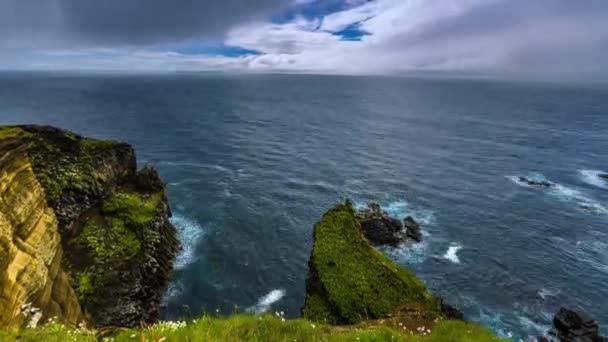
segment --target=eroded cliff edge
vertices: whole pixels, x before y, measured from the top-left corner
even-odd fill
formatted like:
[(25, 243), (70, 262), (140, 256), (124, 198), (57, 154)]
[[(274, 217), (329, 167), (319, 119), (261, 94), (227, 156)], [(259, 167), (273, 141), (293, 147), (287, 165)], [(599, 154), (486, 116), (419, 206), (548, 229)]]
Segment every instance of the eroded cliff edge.
[[(138, 172), (134, 150), (128, 144), (82, 137), (73, 133), (46, 126), (2, 126), (0, 130), (0, 326), (21, 326), (34, 319), (44, 320), (54, 317), (71, 324), (86, 323), (93, 326), (133, 326), (158, 320), (160, 297), (166, 286), (179, 245), (174, 228), (169, 221), (170, 212), (163, 183), (155, 170), (146, 167)], [(26, 307), (40, 308), (39, 313), (30, 312)]]

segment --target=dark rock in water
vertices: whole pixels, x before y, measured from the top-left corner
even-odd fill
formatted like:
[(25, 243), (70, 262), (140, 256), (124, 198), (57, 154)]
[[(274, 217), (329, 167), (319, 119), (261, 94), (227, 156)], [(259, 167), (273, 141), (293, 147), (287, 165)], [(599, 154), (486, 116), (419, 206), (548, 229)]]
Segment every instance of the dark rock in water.
[(530, 186), (544, 188), (548, 188), (553, 187), (556, 185), (552, 183), (547, 181), (541, 180), (537, 180), (531, 179), (520, 175), (519, 180), (520, 181)]
[(441, 307), (441, 311), (445, 314), (446, 318), (451, 319), (460, 320), (464, 320), (464, 314), (459, 310), (453, 306), (447, 303), (442, 299), (439, 299), (440, 307)]
[(422, 241), (422, 234), (420, 226), (410, 215), (403, 220), (404, 229), (405, 227), (406, 236), (418, 242)]
[(563, 308), (561, 308), (559, 312), (555, 315), (553, 322), (557, 339), (561, 342), (608, 342), (608, 338), (601, 337), (599, 334), (599, 326), (597, 322), (586, 314), (582, 312)]
[(602, 178), (606, 180), (608, 180), (608, 174), (600, 174), (598, 175), (601, 179)]
[(382, 210), (379, 204), (375, 203), (370, 203), (366, 209), (361, 210), (356, 213), (356, 218), (359, 222), (366, 238), (374, 245), (396, 245), (403, 241), (407, 238), (407, 234), (404, 230), (403, 224), (397, 219), (389, 216), (386, 212)]

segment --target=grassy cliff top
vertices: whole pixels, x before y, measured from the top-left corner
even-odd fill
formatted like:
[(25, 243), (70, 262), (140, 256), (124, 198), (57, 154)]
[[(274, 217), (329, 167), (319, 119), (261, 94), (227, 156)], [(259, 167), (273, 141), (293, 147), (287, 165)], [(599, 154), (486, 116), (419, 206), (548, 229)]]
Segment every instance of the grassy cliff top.
[[(190, 322), (162, 322), (156, 325), (144, 328), (119, 330), (105, 340), (118, 342), (127, 341), (177, 342), (194, 341), (231, 341), (314, 342), (321, 341), (336, 342), (351, 341), (355, 342), (366, 341), (433, 342), (504, 342), (508, 341), (494, 336), (485, 328), (458, 321), (443, 321), (424, 332), (407, 330), (400, 326), (336, 327), (322, 324), (316, 324), (304, 319), (286, 320), (270, 315), (262, 316), (234, 315), (227, 318), (212, 317), (206, 316)], [(84, 342), (95, 342), (102, 333), (90, 330), (69, 328), (56, 323), (51, 323), (41, 327), (12, 333), (0, 333), (0, 341), (15, 341), (32, 342), (36, 341), (59, 342), (69, 341)]]
[(306, 301), (303, 311), (305, 317), (316, 321), (337, 324), (349, 324), (368, 319), (375, 319), (385, 317), (402, 307), (406, 307), (406, 311), (431, 320), (442, 317), (438, 302), (426, 289), (423, 283), (409, 271), (394, 264), (382, 254), (371, 247), (362, 235), (351, 203), (347, 201), (336, 206), (325, 213), (320, 221), (315, 225), (313, 249), (309, 265), (310, 269)]

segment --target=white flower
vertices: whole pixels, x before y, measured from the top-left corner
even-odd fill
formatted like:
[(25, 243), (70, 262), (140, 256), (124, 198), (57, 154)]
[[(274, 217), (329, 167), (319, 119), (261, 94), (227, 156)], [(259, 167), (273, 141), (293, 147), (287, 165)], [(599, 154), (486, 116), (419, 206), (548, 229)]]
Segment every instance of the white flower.
[(311, 323), (311, 326), (314, 330), (316, 327), (316, 325)]

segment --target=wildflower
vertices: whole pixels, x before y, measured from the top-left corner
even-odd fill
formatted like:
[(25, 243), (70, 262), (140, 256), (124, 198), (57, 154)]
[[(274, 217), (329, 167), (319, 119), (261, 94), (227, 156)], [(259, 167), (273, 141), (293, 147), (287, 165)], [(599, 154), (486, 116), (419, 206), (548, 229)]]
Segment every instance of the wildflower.
[(281, 321), (284, 322), (286, 321), (285, 318), (281, 318)]
[(316, 327), (316, 325), (311, 323), (311, 326), (314, 330)]
[(130, 334), (130, 338), (135, 338), (136, 336), (136, 334), (132, 334), (131, 336)]

